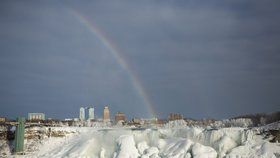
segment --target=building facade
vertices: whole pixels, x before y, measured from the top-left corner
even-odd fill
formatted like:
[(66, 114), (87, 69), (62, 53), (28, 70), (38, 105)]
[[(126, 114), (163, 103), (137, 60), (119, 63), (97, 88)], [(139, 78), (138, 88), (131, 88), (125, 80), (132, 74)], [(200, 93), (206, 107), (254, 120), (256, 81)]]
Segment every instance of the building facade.
[(0, 117), (0, 122), (6, 122), (6, 118), (4, 117)]
[(109, 107), (107, 106), (104, 107), (103, 116), (103, 121), (107, 122), (110, 121), (110, 114)]
[(28, 113), (28, 120), (45, 120), (45, 114), (43, 113)]
[(80, 121), (84, 121), (85, 119), (85, 108), (84, 107), (80, 107), (80, 111), (79, 116)]
[(184, 117), (180, 114), (176, 113), (170, 113), (168, 119), (169, 121), (178, 120), (182, 120), (183, 118)]
[(125, 114), (121, 112), (117, 112), (115, 115), (115, 122), (118, 123), (120, 121), (126, 121), (126, 119)]
[(88, 110), (88, 120), (94, 120), (94, 108), (93, 107), (89, 107)]

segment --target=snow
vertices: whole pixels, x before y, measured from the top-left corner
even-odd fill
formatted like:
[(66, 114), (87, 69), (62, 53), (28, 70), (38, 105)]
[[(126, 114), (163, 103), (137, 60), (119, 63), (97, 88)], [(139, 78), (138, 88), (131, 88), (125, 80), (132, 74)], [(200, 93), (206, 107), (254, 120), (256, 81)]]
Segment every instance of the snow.
[(249, 127), (253, 125), (253, 121), (251, 119), (247, 118), (238, 118), (236, 119), (226, 119), (221, 121), (217, 121), (211, 126), (220, 127)]
[(239, 145), (230, 137), (226, 135), (225, 134), (222, 138), (214, 143), (214, 147), (220, 155), (222, 157), (226, 155), (227, 151), (229, 151)]
[(193, 147), (192, 148), (192, 154), (194, 158), (215, 158), (217, 157), (217, 153), (216, 152), (213, 148), (206, 146), (204, 146), (198, 143), (195, 143)]
[[(236, 127), (214, 129), (208, 128), (183, 126), (177, 127), (184, 122), (174, 122), (166, 125), (164, 128), (152, 129), (144, 129), (114, 128), (110, 128), (104, 129), (92, 127), (53, 127), (51, 131), (61, 131), (66, 133), (65, 137), (46, 137), (39, 141), (33, 140), (33, 139), (26, 141), (26, 148), (28, 147), (34, 151), (26, 153), (27, 155), (17, 156), (23, 158), (38, 157), (42, 158), (61, 157), (75, 158), (75, 157), (98, 158), (185, 158), (223, 158), (239, 158), (243, 157), (270, 158), (279, 157), (280, 153), (280, 143), (271, 143), (258, 133), (260, 131), (257, 127), (252, 129)], [(7, 145), (0, 142), (1, 151), (9, 152)], [(38, 128), (37, 130), (47, 130)]]
[(153, 155), (156, 156), (158, 155), (159, 151), (160, 150), (156, 147), (153, 147), (149, 148), (145, 150), (145, 154), (144, 155), (149, 157)]
[(193, 143), (191, 140), (181, 139), (171, 139), (163, 140), (163, 138), (160, 142), (159, 147), (161, 150), (161, 155), (164, 157), (168, 157), (173, 158), (171, 157), (178, 158), (185, 157), (189, 155), (190, 155), (191, 145), (192, 147)]
[(137, 144), (138, 153), (139, 152), (142, 156), (144, 154), (145, 150), (149, 148), (149, 146), (148, 146), (146, 141), (143, 141)]
[(135, 144), (134, 139), (132, 135), (121, 135), (117, 140), (118, 148), (116, 152), (117, 152), (116, 156), (113, 157), (116, 158), (138, 158), (136, 157), (140, 156), (136, 147), (135, 148)]
[(258, 128), (264, 130), (269, 130), (274, 129), (275, 131), (275, 129), (279, 130), (280, 128), (280, 121), (272, 123), (271, 123), (267, 125), (260, 127)]
[(170, 121), (163, 126), (166, 128), (182, 127), (180, 128), (185, 127), (187, 126), (187, 123), (183, 120), (178, 120), (174, 121)]
[(226, 157), (227, 158), (237, 158), (241, 156), (248, 158), (276, 158), (275, 154), (278, 154), (279, 156), (280, 150), (279, 144), (276, 145), (268, 142), (262, 142), (258, 137), (254, 142), (250, 142), (243, 145), (237, 147), (231, 150)]
[(5, 140), (0, 140), (0, 157), (3, 156), (3, 157), (7, 156), (7, 157), (11, 155), (11, 150), (9, 146), (9, 142)]

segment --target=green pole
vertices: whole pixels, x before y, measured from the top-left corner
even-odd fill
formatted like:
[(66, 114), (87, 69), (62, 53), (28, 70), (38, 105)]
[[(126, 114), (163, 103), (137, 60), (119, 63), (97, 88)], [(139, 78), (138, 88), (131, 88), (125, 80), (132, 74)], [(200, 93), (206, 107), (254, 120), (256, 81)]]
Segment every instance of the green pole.
[(14, 149), (15, 153), (23, 152), (24, 150), (24, 133), (25, 127), (24, 122), (25, 124), (25, 118), (23, 117), (18, 117), (17, 120), (18, 123), (16, 128), (15, 139), (15, 146), (14, 144), (15, 148)]

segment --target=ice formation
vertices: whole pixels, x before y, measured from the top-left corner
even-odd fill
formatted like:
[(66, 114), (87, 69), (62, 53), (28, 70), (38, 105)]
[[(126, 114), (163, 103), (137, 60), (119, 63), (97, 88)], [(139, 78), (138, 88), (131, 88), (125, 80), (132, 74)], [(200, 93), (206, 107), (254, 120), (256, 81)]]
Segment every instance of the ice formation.
[(117, 150), (115, 155), (114, 158), (138, 158), (136, 157), (140, 156), (137, 149), (135, 145), (135, 143), (134, 139), (132, 135), (122, 135), (116, 140), (117, 142)]
[[(198, 127), (190, 127), (184, 126), (180, 128), (171, 128), (169, 123), (168, 128), (150, 129), (126, 129), (122, 128), (106, 129), (87, 128), (85, 127), (77, 128), (73, 127), (61, 128), (57, 127), (51, 129), (55, 131), (68, 131), (66, 136), (57, 138), (51, 137), (35, 143), (29, 140), (26, 142), (26, 148), (31, 148), (30, 144), (37, 144), (33, 146), (35, 151), (19, 157), (48, 157), (62, 157), (73, 158), (77, 157), (96, 158), (192, 158), (238, 158), (242, 157), (255, 158), (275, 158), (280, 156), (280, 143), (271, 143), (258, 133), (258, 128), (251, 129), (235, 127), (227, 128), (213, 129)], [(5, 148), (5, 142), (0, 145)]]

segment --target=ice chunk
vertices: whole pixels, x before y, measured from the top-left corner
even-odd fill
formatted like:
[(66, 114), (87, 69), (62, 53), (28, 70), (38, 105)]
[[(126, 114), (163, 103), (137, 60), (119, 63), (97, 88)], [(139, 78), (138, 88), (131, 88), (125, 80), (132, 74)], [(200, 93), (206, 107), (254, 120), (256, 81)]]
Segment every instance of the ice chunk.
[(195, 143), (192, 148), (192, 154), (194, 158), (215, 158), (217, 157), (217, 153), (213, 148), (206, 146), (204, 146), (198, 143)]
[(158, 155), (159, 151), (157, 147), (152, 147), (145, 150), (145, 155), (149, 156), (149, 157), (153, 155), (155, 156)]
[(183, 139), (170, 139), (165, 141), (167, 142), (165, 143), (160, 143), (165, 145), (161, 150), (161, 154), (163, 157), (178, 158), (183, 157), (187, 155), (190, 149), (190, 148), (193, 143), (191, 140)]
[(137, 148), (140, 154), (143, 155), (145, 150), (149, 148), (149, 146), (148, 146), (146, 141), (143, 141), (137, 144)]
[(140, 156), (137, 149), (136, 150), (134, 139), (132, 135), (124, 135), (120, 136), (117, 140), (118, 148), (117, 150), (118, 150), (116, 157), (117, 158), (136, 158)]
[(228, 136), (226, 136), (226, 135), (221, 138), (221, 139), (214, 143), (214, 146), (216, 150), (217, 150), (220, 156), (220, 157), (224, 157), (226, 153), (232, 149), (237, 146), (237, 144), (233, 139)]
[(243, 157), (254, 158), (258, 157), (263, 158), (276, 158), (275, 154), (278, 153), (279, 155), (280, 148), (279, 146), (275, 146), (272, 144), (267, 142), (260, 145), (250, 146), (249, 145), (245, 146), (240, 146), (233, 149), (232, 150), (226, 157), (227, 158), (232, 158)]

